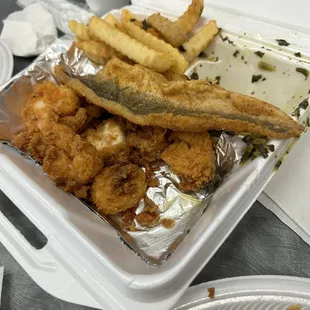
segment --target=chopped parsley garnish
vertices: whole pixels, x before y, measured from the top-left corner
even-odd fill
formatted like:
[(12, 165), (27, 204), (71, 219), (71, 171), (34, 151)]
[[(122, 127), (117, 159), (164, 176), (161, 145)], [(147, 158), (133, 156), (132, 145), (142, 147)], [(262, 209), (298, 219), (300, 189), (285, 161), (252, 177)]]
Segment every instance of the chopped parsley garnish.
[(237, 57), (239, 55), (240, 51), (236, 50), (233, 55), (235, 57)]
[(192, 80), (199, 80), (199, 76), (197, 72), (193, 72), (190, 77)]
[(290, 115), (295, 116), (298, 118), (300, 117), (300, 110), (302, 109), (306, 110), (309, 105), (308, 99), (304, 99), (292, 113), (292, 114)]
[(263, 58), (263, 56), (266, 54), (260, 51), (257, 51), (253, 54), (256, 54), (258, 57)]
[(146, 29), (151, 28), (151, 25), (148, 24), (145, 18), (142, 22), (143, 28), (144, 30), (148, 30)]
[(252, 77), (252, 81), (251, 79), (252, 83), (258, 82), (261, 78), (262, 80), (262, 75), (253, 75)]
[(258, 157), (260, 157), (267, 158), (270, 152), (274, 152), (275, 148), (273, 144), (267, 144), (268, 141), (266, 137), (256, 135), (246, 134), (242, 134), (244, 135), (243, 140), (247, 145), (241, 160), (241, 164), (243, 164), (248, 161), (250, 161)]
[(276, 39), (277, 42), (279, 46), (289, 46), (290, 44), (290, 43), (283, 39)]
[(300, 52), (296, 52), (298, 53), (294, 53), (294, 56), (301, 58), (302, 56)]
[(305, 79), (306, 81), (309, 75), (309, 71), (307, 69), (298, 67), (297, 69), (296, 67), (296, 71), (299, 73), (303, 74), (305, 77)]
[(279, 168), (282, 164), (282, 160), (278, 160), (276, 164), (275, 165), (274, 169), (276, 170), (280, 169)]

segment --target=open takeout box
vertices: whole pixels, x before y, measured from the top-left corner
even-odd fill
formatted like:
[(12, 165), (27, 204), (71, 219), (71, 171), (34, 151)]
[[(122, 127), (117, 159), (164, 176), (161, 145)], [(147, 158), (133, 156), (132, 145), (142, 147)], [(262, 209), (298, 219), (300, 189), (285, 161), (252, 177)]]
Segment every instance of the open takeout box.
[[(272, 175), (276, 164), (292, 143), (291, 139), (282, 141), (273, 141), (276, 150), (266, 159), (259, 158), (245, 165), (227, 179), (215, 194), (210, 205), (193, 228), (164, 265), (156, 267), (148, 265), (124, 244), (114, 230), (88, 209), (78, 200), (59, 189), (43, 174), (41, 168), (31, 161), (27, 160), (13, 149), (5, 145), (0, 145), (0, 188), (49, 240), (41, 250), (34, 249), (14, 227), (2, 213), (0, 213), (0, 240), (35, 281), (44, 289), (54, 296), (75, 303), (106, 309), (158, 309), (169, 309), (177, 302), (191, 282), (224, 241), (253, 203)], [(214, 18), (223, 30), (222, 35), (230, 40), (222, 40), (219, 36), (205, 53), (212, 58), (198, 59), (189, 70), (189, 74), (195, 70), (201, 78), (214, 78), (221, 75), (221, 85), (228, 89), (255, 96), (272, 103), (289, 113), (307, 96), (310, 86), (304, 75), (295, 71), (296, 67), (310, 69), (310, 55), (306, 52), (310, 47), (310, 34), (274, 25), (207, 5), (208, 9), (204, 11), (203, 17), (209, 20)], [(140, 18), (155, 11), (172, 18), (180, 15), (187, 9), (188, 1), (166, 1), (136, 0), (130, 8)], [(254, 52), (259, 50), (265, 52), (265, 60), (272, 63), (278, 69), (274, 72), (262, 72), (266, 80), (260, 83), (251, 83), (252, 75), (258, 74), (257, 63), (260, 59)], [(288, 47), (279, 47), (275, 39), (285, 39), (292, 44)], [(301, 110), (300, 123), (306, 120), (306, 111)], [(302, 58), (295, 56), (295, 52), (301, 52)], [(111, 12), (119, 17), (119, 10)], [(238, 49), (238, 57), (233, 56)]]

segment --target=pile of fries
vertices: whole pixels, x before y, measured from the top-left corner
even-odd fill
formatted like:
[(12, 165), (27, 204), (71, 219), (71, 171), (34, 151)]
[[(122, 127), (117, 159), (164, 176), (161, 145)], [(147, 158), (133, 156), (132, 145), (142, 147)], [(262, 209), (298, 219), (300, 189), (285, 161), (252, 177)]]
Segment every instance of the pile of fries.
[(193, 29), (199, 20), (203, 11), (203, 0), (193, 0), (185, 13), (174, 22), (160, 15), (159, 13), (153, 14), (143, 21), (138, 20), (136, 16), (126, 9), (122, 10), (121, 20), (118, 20), (114, 15), (109, 14), (103, 19), (95, 16), (91, 18), (88, 26), (73, 20), (68, 23), (71, 30), (76, 36), (76, 47), (84, 51), (88, 58), (95, 63), (102, 65), (106, 64), (112, 58), (117, 57), (130, 63), (138, 63), (157, 72), (163, 73), (168, 80), (181, 80), (185, 78), (184, 74), (188, 67), (190, 62), (211, 44), (214, 38), (219, 32), (219, 30), (214, 20), (210, 21), (197, 32), (191, 36)]

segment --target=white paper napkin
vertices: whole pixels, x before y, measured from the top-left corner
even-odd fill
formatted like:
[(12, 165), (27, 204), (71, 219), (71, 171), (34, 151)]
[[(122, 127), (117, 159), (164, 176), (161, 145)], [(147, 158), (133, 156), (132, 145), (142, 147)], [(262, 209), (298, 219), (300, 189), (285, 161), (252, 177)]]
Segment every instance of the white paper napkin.
[[(68, 26), (68, 21), (73, 19), (83, 23), (87, 24), (93, 13), (87, 11), (87, 4), (80, 1), (64, 0), (17, 0), (18, 4), (24, 7), (26, 7), (34, 3), (40, 3), (44, 5), (44, 6), (52, 15), (57, 28), (65, 33), (71, 33), (71, 32)], [(98, 0), (102, 2), (105, 2), (105, 0)], [(79, 5), (74, 4), (79, 2)]]
[(5, 41), (12, 51), (13, 55), (27, 57), (41, 54), (57, 37), (57, 30), (52, 15), (45, 9), (43, 5), (39, 3), (35, 3), (25, 8), (24, 10), (12, 13), (4, 21), (4, 26), (0, 38)]
[(310, 127), (307, 132), (301, 137), (269, 183), (258, 199), (264, 206), (273, 212), (286, 224), (292, 229), (306, 242), (310, 245)]

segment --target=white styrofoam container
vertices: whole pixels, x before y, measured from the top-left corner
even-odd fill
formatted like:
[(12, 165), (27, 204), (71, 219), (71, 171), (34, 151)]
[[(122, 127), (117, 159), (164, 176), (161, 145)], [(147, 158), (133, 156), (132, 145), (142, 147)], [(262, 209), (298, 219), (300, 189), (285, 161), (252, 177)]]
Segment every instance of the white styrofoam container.
[[(45, 235), (49, 241), (42, 250), (35, 250), (0, 212), (0, 240), (35, 281), (44, 289), (54, 296), (72, 302), (104, 309), (167, 309), (171, 308), (183, 294), (187, 287), (224, 241), (250, 207), (271, 177), (275, 163), (292, 143), (292, 139), (283, 141), (275, 141), (276, 150), (267, 160), (258, 159), (244, 166), (230, 177), (217, 191), (210, 206), (164, 265), (157, 267), (148, 265), (121, 242), (117, 233), (75, 198), (59, 189), (42, 173), (42, 169), (7, 146), (0, 144), (0, 188)], [(292, 111), (293, 106), (300, 102), (299, 96), (307, 94), (310, 87), (301, 74), (293, 75), (298, 59), (292, 55), (297, 51), (302, 52), (304, 61), (300, 66), (310, 66), (310, 57), (306, 51), (310, 48), (310, 35), (283, 27), (277, 26), (208, 6), (204, 16), (208, 19), (216, 19), (219, 26), (237, 42), (247, 46), (242, 51), (249, 59), (247, 67), (231, 55), (236, 48), (218, 39), (208, 48), (221, 55), (219, 62), (199, 61), (195, 64), (200, 75), (211, 77), (222, 75), (222, 86), (250, 95), (255, 86), (255, 96), (273, 103), (288, 112)], [(154, 11), (158, 11), (171, 17), (181, 15), (188, 5), (188, 1), (177, 0), (135, 0), (130, 9), (141, 17)], [(269, 76), (264, 90), (260, 84), (254, 85), (248, 81), (257, 70), (254, 64), (258, 61), (252, 58), (252, 53), (263, 45), (271, 49), (268, 54), (277, 66), (277, 72)], [(273, 39), (287, 39), (292, 45), (288, 48), (279, 48)], [(281, 71), (290, 72), (292, 77), (286, 79)], [(226, 71), (228, 64), (234, 64), (230, 71)], [(119, 11), (112, 12), (119, 16)]]

